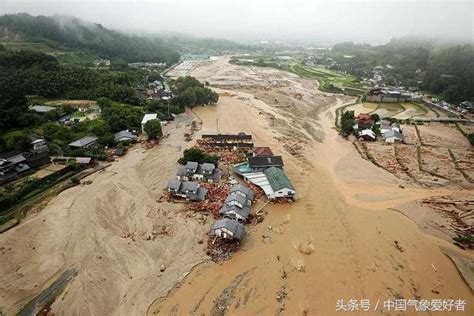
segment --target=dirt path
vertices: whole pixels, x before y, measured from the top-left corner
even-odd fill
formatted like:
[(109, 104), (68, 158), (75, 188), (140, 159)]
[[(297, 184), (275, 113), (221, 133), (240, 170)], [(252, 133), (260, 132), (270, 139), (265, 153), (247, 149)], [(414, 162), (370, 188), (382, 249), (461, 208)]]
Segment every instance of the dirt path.
[[(283, 154), (286, 170), (297, 189), (299, 199), (293, 204), (269, 205), (264, 223), (250, 228), (240, 251), (229, 261), (219, 265), (209, 264), (198, 268), (176, 289), (165, 299), (156, 301), (148, 310), (148, 314), (234, 314), (239, 315), (262, 314), (302, 314), (325, 315), (335, 314), (336, 300), (370, 299), (373, 305), (379, 300), (400, 298), (413, 299), (465, 299), (468, 307), (466, 314), (472, 314), (474, 307), (473, 296), (453, 264), (439, 249), (439, 244), (450, 245), (420, 232), (416, 225), (403, 215), (387, 209), (399, 203), (441, 193), (436, 190), (428, 190), (412, 186), (402, 189), (397, 178), (360, 157), (353, 147), (339, 137), (333, 127), (334, 110), (337, 106), (350, 101), (343, 97), (328, 96), (306, 91), (311, 88), (308, 83), (282, 73), (275, 73), (276, 85), (262, 81), (255, 89), (245, 78), (255, 83), (254, 73), (236, 66), (218, 64), (194, 71), (202, 80), (227, 82), (234, 90), (225, 92), (220, 90), (222, 96), (217, 107), (197, 108), (196, 112), (202, 120), (204, 129), (215, 132), (215, 121), (219, 118), (219, 129), (222, 133), (243, 131), (252, 133), (257, 145), (271, 146), (274, 151)], [(292, 103), (284, 99), (290, 90), (304, 95)], [(241, 70), (242, 82), (237, 85), (235, 77)], [(321, 103), (311, 102), (311, 98), (321, 99)], [(270, 236), (263, 242), (262, 235)], [(275, 72), (264, 68), (263, 72)], [(312, 137), (311, 129), (317, 137)]]
[[(143, 315), (153, 299), (166, 293), (181, 276), (204, 258), (203, 246), (196, 241), (207, 233), (208, 228), (199, 224), (196, 220), (183, 216), (181, 204), (156, 203), (169, 178), (175, 176), (176, 161), (181, 155), (184, 146), (189, 146), (184, 140), (183, 134), (187, 128), (183, 122), (176, 122), (164, 129), (172, 135), (159, 146), (147, 151), (140, 147), (133, 149), (103, 172), (87, 177), (93, 184), (74, 187), (59, 194), (39, 214), (32, 216), (20, 225), (0, 236), (0, 311), (7, 314), (14, 314), (34, 297), (54, 283), (61, 273), (73, 267), (78, 273), (51, 307), (56, 315)], [(167, 270), (160, 271), (162, 263)]]

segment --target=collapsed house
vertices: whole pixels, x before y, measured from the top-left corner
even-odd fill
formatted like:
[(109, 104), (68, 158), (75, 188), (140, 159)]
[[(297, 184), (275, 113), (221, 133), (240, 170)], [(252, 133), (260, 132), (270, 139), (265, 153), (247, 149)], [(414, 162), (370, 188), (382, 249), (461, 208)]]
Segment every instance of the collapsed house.
[(241, 184), (237, 184), (232, 187), (226, 200), (219, 212), (223, 217), (235, 220), (239, 222), (246, 222), (250, 214), (250, 207), (255, 197), (255, 192), (245, 186)]
[(176, 174), (178, 180), (185, 181), (193, 180), (206, 181), (211, 183), (220, 179), (222, 174), (220, 169), (216, 168), (214, 164), (210, 163), (206, 163), (200, 164), (196, 162), (189, 161), (184, 165), (179, 168)]
[(173, 196), (178, 197), (184, 198), (190, 201), (203, 201), (208, 193), (207, 189), (200, 186), (199, 183), (190, 181), (182, 181), (173, 179), (168, 182), (167, 189)]
[(211, 226), (211, 235), (222, 238), (228, 240), (236, 240), (240, 241), (242, 239), (245, 230), (244, 225), (232, 219), (225, 218), (217, 221)]
[(252, 138), (252, 135), (246, 134), (242, 132), (238, 134), (206, 134), (202, 135), (202, 139), (198, 142), (200, 146), (206, 149), (218, 151), (227, 151), (231, 150), (236, 151), (236, 150), (251, 151), (254, 146)]

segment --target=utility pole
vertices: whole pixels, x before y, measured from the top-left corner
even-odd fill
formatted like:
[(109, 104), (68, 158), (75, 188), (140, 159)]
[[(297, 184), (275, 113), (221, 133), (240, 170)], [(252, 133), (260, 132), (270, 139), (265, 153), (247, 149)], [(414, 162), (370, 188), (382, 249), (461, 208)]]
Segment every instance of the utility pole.
[(218, 121), (219, 121), (217, 117), (216, 119), (216, 130), (217, 134), (219, 134), (219, 130)]

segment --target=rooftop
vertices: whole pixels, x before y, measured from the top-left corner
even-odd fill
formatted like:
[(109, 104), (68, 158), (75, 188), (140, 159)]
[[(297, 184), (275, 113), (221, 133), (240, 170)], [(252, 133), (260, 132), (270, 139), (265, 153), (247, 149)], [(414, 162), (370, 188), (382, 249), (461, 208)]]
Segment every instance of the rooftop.
[(284, 166), (282, 156), (258, 156), (256, 157), (249, 157), (248, 159), (248, 163), (250, 168), (257, 167), (264, 167), (269, 166), (267, 167), (274, 166), (282, 167)]
[(224, 218), (224, 219), (219, 220), (214, 223), (211, 228), (212, 232), (218, 229), (225, 228), (232, 232), (234, 234), (234, 238), (241, 240), (243, 236), (245, 230), (244, 225), (233, 220)]
[(255, 194), (254, 191), (247, 187), (241, 184), (235, 184), (231, 189), (229, 193), (231, 193), (239, 191), (246, 195), (249, 200), (253, 200), (255, 198)]
[(82, 138), (68, 144), (70, 145), (68, 146), (81, 148), (89, 145), (97, 141), (98, 138), (96, 137), (89, 136)]
[(57, 109), (57, 108), (49, 106), (37, 105), (30, 107), (30, 109), (38, 113), (46, 113)]
[(147, 113), (149, 114), (145, 114), (142, 120), (141, 124), (144, 124), (150, 120), (157, 119), (157, 114), (155, 113)]
[(271, 151), (270, 147), (255, 147), (253, 151), (253, 153), (257, 156), (273, 156), (272, 149)]
[(284, 171), (279, 168), (274, 167), (270, 167), (263, 172), (266, 176), (270, 185), (274, 191), (279, 191), (279, 190), (288, 188), (289, 189), (295, 190), (294, 186), (292, 184), (284, 172)]
[(128, 138), (133, 140), (137, 140), (137, 136), (136, 136), (129, 131), (127, 130), (123, 130), (114, 134), (114, 140), (117, 141), (123, 138)]

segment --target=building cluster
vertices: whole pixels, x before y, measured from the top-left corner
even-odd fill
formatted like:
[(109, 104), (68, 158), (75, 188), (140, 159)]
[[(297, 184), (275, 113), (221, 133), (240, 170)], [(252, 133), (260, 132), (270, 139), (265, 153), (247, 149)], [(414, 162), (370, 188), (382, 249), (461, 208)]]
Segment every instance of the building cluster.
[(30, 173), (43, 166), (50, 163), (49, 151), (46, 140), (35, 134), (30, 134), (30, 151), (24, 151), (14, 150), (0, 154), (0, 183), (5, 183), (16, 179)]
[(214, 164), (208, 163), (199, 164), (198, 162), (189, 161), (184, 165), (179, 167), (176, 173), (176, 178), (169, 181), (167, 188), (168, 192), (173, 196), (183, 198), (190, 201), (203, 201), (208, 193), (207, 189), (200, 186), (199, 181), (211, 183), (220, 180), (222, 174), (220, 169), (216, 168)]
[(176, 175), (178, 180), (183, 181), (197, 180), (201, 181), (205, 181), (211, 183), (217, 181), (221, 178), (221, 170), (215, 167), (215, 165), (211, 163), (205, 163), (201, 164), (192, 161), (188, 161), (187, 163), (179, 168)]
[(224, 203), (218, 213), (224, 218), (215, 221), (211, 227), (211, 235), (232, 241), (236, 240), (240, 241), (244, 235), (245, 229), (244, 223), (248, 220), (251, 212), (251, 206), (255, 197), (255, 193), (249, 188), (241, 184), (236, 184), (231, 189)]
[(155, 100), (168, 101), (174, 96), (166, 81), (155, 80), (155, 81), (148, 83), (148, 86), (143, 85), (139, 85), (137, 88), (138, 92), (142, 94), (148, 100)]
[(474, 102), (468, 101), (461, 102), (458, 106), (451, 104), (447, 102), (421, 93), (418, 88), (410, 87), (412, 88), (405, 89), (405, 87), (392, 87), (377, 85), (376, 87), (369, 89), (364, 99), (369, 102), (380, 103), (414, 102), (422, 102), (426, 105), (436, 110), (440, 110), (456, 117), (461, 117), (465, 114), (470, 113), (474, 113)]
[(359, 113), (355, 119), (356, 123), (353, 127), (359, 139), (360, 140), (371, 141), (375, 141), (377, 137), (376, 133), (374, 131), (374, 127), (377, 126), (384, 141), (388, 143), (404, 142), (404, 136), (401, 129), (400, 130), (400, 125), (396, 122), (391, 122), (387, 120), (383, 119), (376, 122), (369, 113)]
[(398, 88), (389, 89), (389, 88), (376, 87), (369, 90), (365, 99), (370, 102), (381, 103), (391, 103), (402, 102), (413, 101), (417, 99), (419, 100), (419, 97), (413, 93), (410, 93)]

